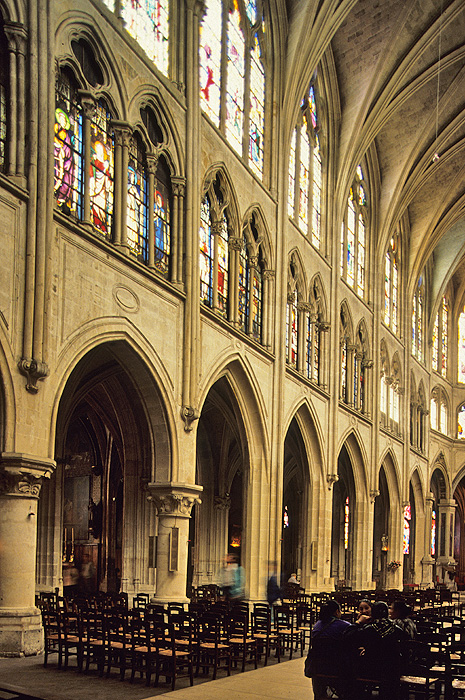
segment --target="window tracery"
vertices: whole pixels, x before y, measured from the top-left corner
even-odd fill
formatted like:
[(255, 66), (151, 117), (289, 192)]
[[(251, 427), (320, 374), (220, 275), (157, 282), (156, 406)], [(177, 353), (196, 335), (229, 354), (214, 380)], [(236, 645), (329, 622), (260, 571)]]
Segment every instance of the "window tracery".
[(260, 0), (233, 0), (231, 6), (219, 0), (208, 0), (204, 17), (200, 29), (200, 97), (202, 109), (225, 136), (232, 147), (258, 177), (262, 178), (264, 162), (265, 100), (265, 64), (263, 58), (265, 25)]
[(219, 176), (217, 176), (204, 195), (201, 205), (200, 230), (199, 234), (200, 242), (200, 297), (202, 302), (224, 316), (228, 316), (229, 255), (229, 227), (225, 201)]

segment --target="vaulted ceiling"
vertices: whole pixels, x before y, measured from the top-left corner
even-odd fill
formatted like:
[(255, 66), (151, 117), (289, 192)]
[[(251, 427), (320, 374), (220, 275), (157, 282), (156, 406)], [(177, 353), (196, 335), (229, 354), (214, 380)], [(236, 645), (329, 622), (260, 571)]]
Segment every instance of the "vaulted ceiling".
[(284, 110), (296, 110), (296, 95), (302, 94), (316, 65), (325, 57), (331, 56), (341, 111), (337, 119), (336, 194), (345, 192), (358, 162), (371, 149), (378, 163), (379, 187), (375, 226), (379, 250), (383, 250), (394, 227), (402, 220), (406, 221), (409, 234), (407, 270), (410, 293), (426, 263), (431, 267), (431, 312), (447, 281), (451, 280), (459, 303), (463, 304), (465, 288), (465, 3), (461, 0), (347, 0), (341, 1), (287, 0), (288, 40), (286, 57)]

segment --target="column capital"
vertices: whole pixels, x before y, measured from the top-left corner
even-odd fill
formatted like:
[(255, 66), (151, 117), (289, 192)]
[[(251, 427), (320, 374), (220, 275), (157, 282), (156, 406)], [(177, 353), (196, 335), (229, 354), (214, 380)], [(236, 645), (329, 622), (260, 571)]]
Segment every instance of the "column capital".
[(332, 486), (339, 480), (339, 475), (337, 474), (328, 474), (327, 473), (326, 478), (328, 485), (328, 490), (331, 490)]
[(148, 494), (147, 498), (154, 503), (158, 510), (159, 515), (168, 515), (180, 517), (189, 518), (193, 505), (201, 503), (200, 494), (203, 490), (203, 486), (187, 484), (180, 484), (171, 482), (165, 483), (160, 483), (150, 482), (147, 487)]
[(240, 251), (242, 250), (243, 246), (243, 239), (238, 237), (233, 236), (229, 236), (228, 241), (228, 245), (231, 250)]
[(25, 56), (28, 36), (27, 32), (23, 24), (16, 22), (4, 22), (4, 31), (9, 43), (8, 47), (10, 52), (17, 53)]
[(171, 183), (173, 194), (174, 196), (185, 197), (186, 181), (185, 177), (175, 176), (171, 178)]
[(264, 280), (271, 280), (275, 278), (275, 271), (271, 269), (267, 269), (263, 271), (262, 275)]
[(96, 100), (94, 96), (90, 91), (78, 89), (78, 94), (85, 118), (92, 119), (95, 113), (96, 105)]
[(38, 498), (39, 496), (43, 478), (49, 478), (55, 469), (56, 465), (54, 460), (41, 458), (30, 455), (18, 453), (1, 453), (0, 458), (0, 496), (12, 495), (29, 498)]
[(124, 146), (129, 147), (132, 136), (132, 129), (130, 125), (126, 122), (118, 120), (112, 120), (111, 125), (113, 129), (115, 138), (115, 143)]

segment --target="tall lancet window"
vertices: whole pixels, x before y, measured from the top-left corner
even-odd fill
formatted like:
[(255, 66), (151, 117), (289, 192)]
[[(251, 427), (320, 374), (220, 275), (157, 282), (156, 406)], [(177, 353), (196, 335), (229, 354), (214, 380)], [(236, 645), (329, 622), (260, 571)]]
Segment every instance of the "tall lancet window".
[(432, 369), (440, 373), (445, 379), (447, 376), (448, 354), (448, 303), (446, 297), (443, 295), (440, 307), (436, 315), (433, 328), (432, 341)]
[(0, 19), (0, 169), (2, 172), (5, 168), (6, 158), (7, 128), (7, 110), (9, 87), (9, 58), (8, 43), (5, 34), (1, 25), (1, 16)]
[(229, 272), (229, 236), (228, 219), (219, 175), (217, 176), (204, 196), (201, 205), (199, 239), (200, 291), (200, 297), (202, 302), (224, 316), (228, 316)]
[(258, 177), (263, 177), (264, 154), (265, 113), (266, 109), (265, 92), (266, 69), (264, 59), (265, 25), (261, 0), (236, 0), (224, 5), (221, 0), (207, 0), (205, 13), (200, 28), (200, 98), (203, 111), (224, 135), (232, 147)]
[(98, 104), (91, 122), (90, 188), (91, 219), (95, 228), (106, 237), (110, 236), (113, 214), (113, 189), (114, 167), (114, 146), (112, 130), (110, 124), (111, 116), (105, 103), (102, 99)]
[(384, 312), (384, 323), (392, 330), (394, 334), (398, 334), (399, 323), (398, 314), (399, 304), (398, 306), (399, 283), (399, 254), (398, 250), (399, 244), (399, 235), (395, 234), (391, 239), (385, 258), (385, 289)]
[(355, 177), (349, 192), (345, 216), (341, 226), (340, 251), (340, 270), (342, 278), (351, 286), (362, 299), (366, 297), (366, 259), (367, 255), (366, 246), (366, 222), (368, 214), (368, 209), (366, 187), (364, 176), (361, 166), (358, 166)]
[(412, 313), (412, 348), (411, 346), (412, 355), (420, 361), (423, 361), (423, 339), (424, 317), (424, 284), (423, 275), (421, 275), (418, 282), (413, 298)]
[(54, 190), (55, 198), (58, 208), (64, 213), (72, 215), (78, 219), (82, 219), (83, 209), (83, 128), (82, 111), (77, 95), (76, 85), (73, 80), (72, 76), (63, 71), (57, 76), (54, 135)]
[(305, 235), (309, 235), (312, 243), (316, 248), (320, 248), (321, 242), (322, 181), (322, 158), (319, 132), (320, 128), (318, 119), (315, 86), (313, 83), (301, 103), (301, 109), (298, 123), (291, 136), (288, 178), (288, 214), (295, 222), (298, 227)]
[(138, 42), (149, 58), (164, 75), (168, 76), (169, 46), (169, 0), (119, 0), (121, 16), (125, 27), (131, 36)]
[(127, 182), (127, 242), (131, 253), (142, 260), (146, 261), (148, 257), (148, 183), (145, 160), (145, 151), (140, 139), (136, 135), (131, 140), (129, 148), (129, 156)]

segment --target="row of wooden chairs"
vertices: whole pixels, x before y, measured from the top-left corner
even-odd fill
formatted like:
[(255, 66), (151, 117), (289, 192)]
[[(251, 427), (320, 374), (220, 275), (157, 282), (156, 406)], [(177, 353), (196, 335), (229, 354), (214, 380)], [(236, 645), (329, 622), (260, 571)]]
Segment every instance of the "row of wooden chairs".
[(88, 672), (91, 664), (95, 664), (101, 676), (110, 674), (112, 669), (118, 669), (122, 681), (130, 670), (132, 682), (136, 674), (144, 676), (148, 685), (153, 675), (157, 686), (161, 674), (170, 679), (173, 689), (180, 672), (188, 676), (192, 685), (193, 674), (213, 672), (213, 678), (223, 669), (229, 675), (232, 667), (244, 671), (247, 663), (252, 663), (256, 669), (263, 657), (265, 666), (273, 650), (279, 662), (288, 651), (290, 658), (296, 649), (303, 655), (304, 645), (304, 632), (296, 626), (296, 612), (283, 606), (276, 606), (272, 625), (272, 611), (268, 605), (256, 604), (250, 615), (247, 604), (194, 612), (184, 610), (181, 604), (156, 610), (149, 606), (130, 609), (103, 606), (99, 609), (89, 602), (85, 605), (45, 605), (42, 610), (45, 638), (44, 665), (47, 665), (50, 654), (57, 653), (59, 668), (68, 668), (70, 657), (76, 656), (78, 670)]

